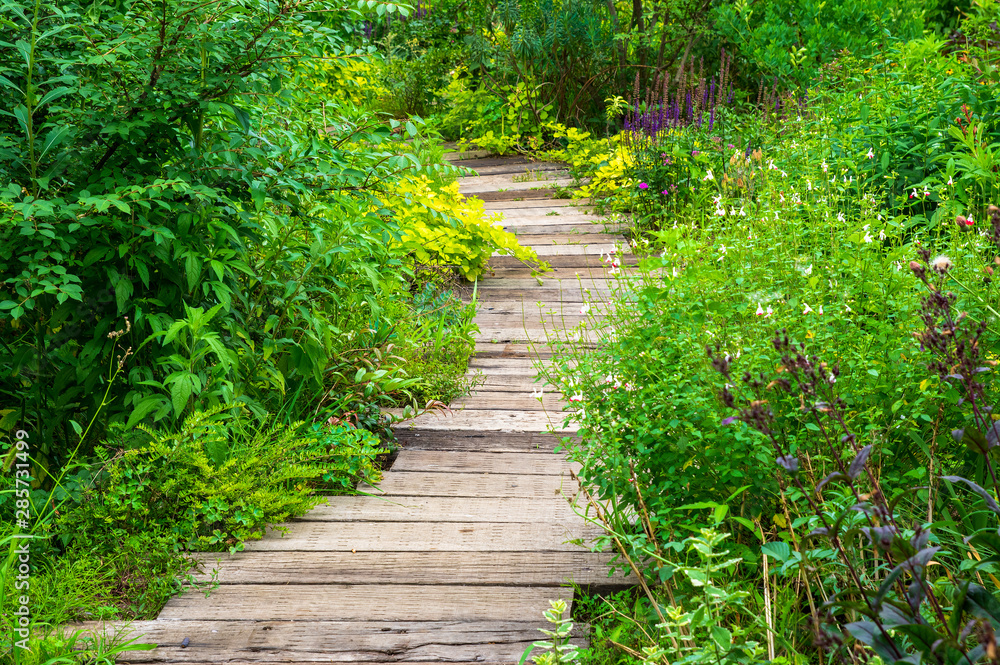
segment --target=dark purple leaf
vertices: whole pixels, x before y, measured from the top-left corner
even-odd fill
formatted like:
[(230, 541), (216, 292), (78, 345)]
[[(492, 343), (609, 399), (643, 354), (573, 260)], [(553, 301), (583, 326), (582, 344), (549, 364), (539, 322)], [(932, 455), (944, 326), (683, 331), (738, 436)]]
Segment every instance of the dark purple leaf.
[(869, 444), (862, 448), (850, 465), (848, 472), (848, 476), (853, 480), (857, 478), (863, 470), (866, 462), (871, 453), (871, 445)]
[(960, 482), (964, 483), (983, 498), (988, 509), (998, 515), (1000, 515), (1000, 507), (992, 496), (983, 488), (977, 484), (967, 479), (957, 476), (942, 476), (941, 478), (950, 482)]
[(787, 456), (781, 456), (776, 459), (777, 464), (790, 473), (797, 473), (798, 469), (798, 459), (794, 457), (785, 455)]
[(870, 544), (875, 545), (884, 550), (889, 550), (893, 539), (897, 532), (894, 526), (888, 525), (887, 526), (871, 527), (862, 527), (861, 531), (869, 538)]
[(825, 485), (831, 482), (838, 480), (842, 480), (848, 477), (843, 474), (835, 471), (831, 473), (822, 480), (820, 482), (817, 486), (817, 491), (822, 489)]

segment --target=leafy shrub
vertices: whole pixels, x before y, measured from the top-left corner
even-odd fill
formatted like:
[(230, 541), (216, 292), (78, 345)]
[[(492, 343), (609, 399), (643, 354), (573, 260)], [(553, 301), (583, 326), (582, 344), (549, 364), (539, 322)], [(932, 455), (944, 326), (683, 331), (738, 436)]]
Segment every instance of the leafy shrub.
[(459, 192), (457, 182), (442, 187), (436, 192), (427, 176), (401, 182), (398, 188), (398, 202), (395, 207), (401, 239), (400, 244), (418, 263), (453, 266), (465, 278), (474, 280), (486, 270), (489, 259), (495, 252), (512, 256), (523, 261), (538, 260), (533, 251), (519, 246), (515, 237), (497, 224), (499, 217), (495, 214), (487, 217), (481, 199), (465, 199)]
[(791, 2), (784, 0), (770, 0), (764, 3), (735, 2), (716, 5), (713, 12), (716, 28), (724, 39), (736, 45), (741, 57), (755, 72), (768, 78), (775, 77), (805, 85), (822, 64), (830, 61), (843, 49), (861, 55), (870, 55), (889, 38), (905, 40), (919, 36), (923, 26), (921, 3), (874, 2)]

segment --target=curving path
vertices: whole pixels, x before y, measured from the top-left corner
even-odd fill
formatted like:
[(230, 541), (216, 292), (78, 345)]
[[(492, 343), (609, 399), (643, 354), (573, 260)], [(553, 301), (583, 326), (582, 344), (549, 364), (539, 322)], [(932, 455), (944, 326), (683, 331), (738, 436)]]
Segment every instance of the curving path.
[(234, 556), (222, 555), (218, 587), (209, 597), (193, 592), (169, 601), (155, 621), (135, 623), (132, 631), (161, 646), (153, 651), (128, 654), (126, 662), (200, 663), (427, 662), (472, 663), (516, 663), (545, 624), (542, 614), (553, 598), (573, 599), (568, 582), (595, 587), (622, 586), (628, 580), (607, 578), (606, 554), (592, 553), (579, 545), (598, 533), (570, 508), (578, 489), (569, 464), (553, 451), (558, 439), (548, 430), (561, 427), (562, 397), (547, 391), (540, 402), (529, 394), (538, 389), (531, 358), (549, 356), (546, 342), (554, 328), (569, 328), (582, 322), (581, 304), (607, 290), (600, 253), (612, 250), (622, 237), (606, 234), (598, 218), (564, 200), (552, 199), (552, 187), (570, 184), (562, 165), (514, 159), (472, 159), (461, 163), (475, 169), (479, 175), (462, 179), (462, 192), (483, 198), (488, 209), (503, 213), (504, 224), (555, 268), (539, 281), (519, 262), (497, 256), (492, 263), (497, 275), (479, 282), (479, 336), (470, 371), (485, 376), (478, 391), (452, 405), (451, 415), (426, 414), (397, 429), (402, 450), (378, 487), (362, 487), (369, 495), (334, 497), (291, 525), (287, 535), (271, 534)]

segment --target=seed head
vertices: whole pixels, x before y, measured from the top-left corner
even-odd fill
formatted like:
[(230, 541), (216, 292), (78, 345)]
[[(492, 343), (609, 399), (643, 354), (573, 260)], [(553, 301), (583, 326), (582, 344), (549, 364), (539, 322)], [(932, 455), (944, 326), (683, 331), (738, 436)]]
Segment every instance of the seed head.
[(938, 255), (929, 263), (932, 269), (941, 274), (945, 274), (950, 271), (953, 266), (952, 261), (945, 255)]

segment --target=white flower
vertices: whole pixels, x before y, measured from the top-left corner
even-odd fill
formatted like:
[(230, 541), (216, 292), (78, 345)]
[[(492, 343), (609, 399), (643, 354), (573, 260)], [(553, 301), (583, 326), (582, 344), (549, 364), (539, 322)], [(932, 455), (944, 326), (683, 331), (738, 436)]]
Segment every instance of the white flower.
[(785, 202), (785, 198), (783, 194), (783, 192), (779, 192), (779, 200), (782, 204), (783, 203)]
[(769, 318), (773, 313), (773, 309), (770, 305), (766, 310), (765, 318)]
[(817, 312), (818, 315), (822, 315), (824, 314), (823, 307), (824, 306), (820, 305)]
[(838, 211), (837, 220), (840, 222), (845, 222), (845, 217), (843, 211), (839, 212)]
[(953, 186), (954, 184), (952, 177), (950, 176), (947, 183), (949, 186)]
[(584, 315), (588, 314), (591, 308), (590, 304), (588, 303), (584, 303), (580, 310), (580, 315)]
[(884, 241), (886, 237), (886, 235), (883, 228), (879, 232), (879, 239), (882, 241)]
[(705, 181), (714, 180), (714, 176), (711, 169), (709, 169), (706, 174), (702, 181)]
[(787, 177), (787, 173), (785, 171), (781, 171), (781, 176), (782, 178), (786, 178)]
[(544, 385), (537, 390), (533, 390), (529, 397), (537, 399), (542, 399), (544, 392)]
[(811, 263), (809, 266), (805, 268), (802, 272), (804, 276), (808, 276), (812, 274), (813, 267)]
[(849, 307), (850, 306), (845, 304), (845, 312), (849, 313), (853, 310)]
[(821, 164), (822, 170), (824, 173), (828, 172), (828, 166), (824, 159)]
[(930, 264), (933, 270), (943, 274), (947, 272), (951, 269), (953, 265), (950, 259), (945, 255), (939, 255), (932, 260)]
[(807, 190), (810, 191), (812, 190), (812, 186), (811, 181), (807, 179)]
[(755, 313), (758, 316), (763, 316), (765, 315), (765, 311), (760, 303), (759, 302), (757, 309)]
[(875, 155), (874, 154), (872, 148), (870, 148), (866, 156), (867, 156), (868, 159), (873, 159)]
[(833, 373), (829, 373), (829, 374), (827, 379), (830, 384), (834, 384), (836, 381), (836, 379)]
[(803, 315), (808, 314), (813, 312), (812, 308), (807, 304), (809, 303), (805, 303), (803, 314)]
[(740, 208), (739, 215), (745, 217), (747, 216), (743, 207)]
[(873, 242), (873, 239), (870, 233), (871, 232), (866, 232), (866, 233), (863, 239), (863, 242), (867, 244)]
[(569, 397), (569, 402), (581, 402), (583, 401), (583, 397), (582, 393), (577, 393)]

